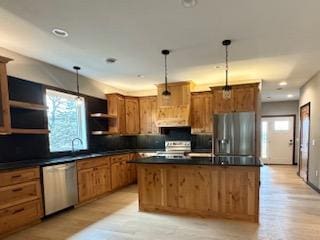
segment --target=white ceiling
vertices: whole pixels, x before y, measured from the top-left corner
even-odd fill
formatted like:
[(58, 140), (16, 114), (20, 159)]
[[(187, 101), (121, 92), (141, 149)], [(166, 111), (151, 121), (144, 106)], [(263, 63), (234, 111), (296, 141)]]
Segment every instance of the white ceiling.
[[(163, 57), (160, 52), (165, 48), (173, 50), (168, 59), (170, 81), (182, 81), (191, 80), (198, 85), (215, 85), (224, 82), (224, 50), (220, 41), (228, 38), (233, 40), (230, 50), (230, 78), (233, 83), (256, 80), (263, 80), (263, 97), (264, 101), (288, 100), (287, 94), (294, 94), (293, 100), (298, 98), (298, 88), (319, 70), (320, 50), (318, 46), (320, 41), (320, 0), (298, 0), (198, 0), (198, 5), (193, 8), (184, 8), (178, 0), (24, 0), (0, 0), (0, 46), (43, 61), (71, 70), (73, 65), (80, 65), (82, 74), (129, 92), (154, 89), (154, 84), (163, 82)], [(69, 38), (57, 38), (50, 32), (57, 27), (68, 30)], [(115, 64), (109, 65), (104, 62), (106, 57), (115, 57), (119, 61)], [(279, 81), (287, 81), (288, 85), (282, 90), (277, 90)], [(145, 78), (138, 78), (137, 74), (143, 74)]]

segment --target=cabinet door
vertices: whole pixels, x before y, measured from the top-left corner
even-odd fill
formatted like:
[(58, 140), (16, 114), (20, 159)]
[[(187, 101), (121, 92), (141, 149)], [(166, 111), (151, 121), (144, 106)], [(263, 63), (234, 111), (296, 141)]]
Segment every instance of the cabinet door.
[(123, 134), (126, 133), (126, 114), (125, 101), (124, 97), (120, 97), (119, 95), (118, 100), (118, 113), (119, 111), (118, 119), (119, 123), (118, 124), (119, 129), (119, 133)]
[(10, 133), (11, 124), (10, 117), (9, 97), (8, 88), (8, 81), (7, 79), (6, 64), (4, 64), (10, 60), (5, 58), (0, 57), (0, 133)]
[(140, 107), (140, 133), (143, 134), (151, 134), (152, 132), (152, 116), (151, 112), (152, 108), (152, 103), (149, 98), (145, 97), (147, 98), (141, 98), (139, 99)]
[(110, 172), (110, 168), (107, 166), (101, 166), (97, 168), (96, 168), (94, 172), (95, 180), (95, 191), (96, 195), (100, 195), (105, 193), (111, 190), (111, 183)]
[(78, 187), (79, 201), (80, 203), (91, 199), (95, 197), (95, 179), (94, 170), (92, 167), (91, 169), (87, 169), (78, 171)]
[(234, 106), (234, 111), (238, 112), (242, 112), (255, 111), (256, 106), (255, 105), (255, 88), (251, 87), (246, 87), (248, 88), (236, 88), (233, 90)]
[(116, 162), (111, 165), (111, 182), (112, 190), (119, 188), (121, 185), (121, 162)]
[(126, 98), (125, 101), (126, 120), (126, 133), (129, 134), (139, 134), (140, 129), (139, 112), (139, 102), (137, 98)]
[(225, 113), (232, 112), (234, 111), (233, 104), (233, 89), (232, 91), (232, 95), (230, 99), (224, 99), (223, 96), (223, 90), (217, 89), (218, 90), (213, 90), (213, 109), (214, 113)]
[(200, 93), (192, 94), (191, 103), (191, 121), (192, 133), (212, 133), (212, 117), (213, 113), (212, 104), (212, 93), (208, 93), (207, 92), (203, 93)]

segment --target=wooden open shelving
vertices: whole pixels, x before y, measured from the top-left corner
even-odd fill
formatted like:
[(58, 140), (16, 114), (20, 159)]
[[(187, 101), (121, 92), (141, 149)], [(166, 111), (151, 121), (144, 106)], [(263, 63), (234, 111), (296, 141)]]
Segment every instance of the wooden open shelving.
[(38, 135), (45, 134), (49, 134), (50, 131), (47, 129), (29, 129), (15, 128), (11, 128), (11, 133), (16, 134), (33, 134), (37, 135), (38, 133)]
[(103, 113), (93, 113), (89, 115), (94, 118), (102, 118), (106, 119), (111, 118), (118, 118), (116, 117), (118, 116), (109, 114)]
[(116, 132), (104, 131), (92, 131), (91, 134), (94, 135), (111, 135), (118, 134)]
[(45, 111), (49, 108), (46, 106), (41, 104), (37, 104), (25, 102), (15, 101), (11, 100), (9, 101), (10, 107), (15, 108), (27, 109), (32, 110), (36, 110)]

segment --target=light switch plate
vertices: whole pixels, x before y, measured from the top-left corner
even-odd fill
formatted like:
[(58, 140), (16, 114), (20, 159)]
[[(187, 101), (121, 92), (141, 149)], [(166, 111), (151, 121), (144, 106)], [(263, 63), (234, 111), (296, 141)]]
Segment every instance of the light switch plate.
[(315, 146), (316, 144), (316, 142), (314, 138), (312, 141), (312, 146)]

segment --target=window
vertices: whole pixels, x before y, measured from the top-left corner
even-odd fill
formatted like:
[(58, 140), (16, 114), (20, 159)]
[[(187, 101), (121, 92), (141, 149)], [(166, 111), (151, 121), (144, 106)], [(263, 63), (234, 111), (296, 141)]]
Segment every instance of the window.
[(47, 113), (48, 117), (48, 126), (50, 131), (49, 138), (49, 142), (50, 152), (72, 151), (72, 140), (76, 138), (81, 139), (82, 143), (78, 140), (74, 140), (74, 148), (78, 150), (83, 150), (87, 149), (87, 135), (86, 118), (85, 103), (84, 98), (73, 95), (51, 90), (47, 89), (46, 93), (46, 97), (48, 109)]
[(277, 131), (288, 131), (289, 129), (289, 121), (274, 121), (274, 130)]
[(261, 156), (264, 160), (265, 159), (269, 156), (267, 156), (268, 144), (268, 122), (266, 121), (262, 121), (261, 128)]

